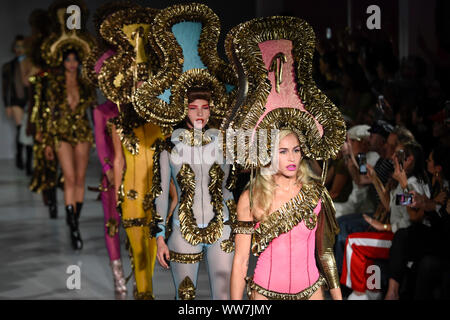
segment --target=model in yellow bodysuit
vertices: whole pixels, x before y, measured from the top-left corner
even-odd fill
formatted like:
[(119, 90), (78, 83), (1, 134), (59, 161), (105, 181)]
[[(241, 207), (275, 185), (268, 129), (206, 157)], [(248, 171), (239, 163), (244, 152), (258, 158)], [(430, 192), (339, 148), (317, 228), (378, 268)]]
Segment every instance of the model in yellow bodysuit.
[[(127, 234), (130, 246), (130, 251), (136, 284), (134, 295), (136, 299), (153, 299), (152, 279), (156, 255), (156, 239), (150, 237), (149, 222), (152, 218), (149, 205), (150, 201), (150, 192), (153, 174), (153, 151), (151, 147), (155, 140), (163, 137), (159, 127), (152, 124), (148, 123), (133, 129), (131, 134), (126, 135), (123, 131), (121, 127), (116, 125), (116, 129), (119, 133), (122, 143), (123, 156), (126, 164), (126, 166), (123, 176), (123, 181), (119, 191), (119, 204), (122, 216), (122, 222)], [(131, 140), (139, 142), (135, 145)]]

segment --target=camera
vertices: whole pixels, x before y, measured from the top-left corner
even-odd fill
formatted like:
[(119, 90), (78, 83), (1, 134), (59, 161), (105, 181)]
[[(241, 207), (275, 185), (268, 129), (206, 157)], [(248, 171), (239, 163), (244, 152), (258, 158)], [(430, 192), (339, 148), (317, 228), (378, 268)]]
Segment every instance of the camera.
[(331, 28), (326, 28), (326, 37), (328, 40), (332, 38), (332, 32)]
[(357, 161), (359, 166), (359, 173), (363, 175), (367, 174), (366, 156), (366, 154), (362, 153), (358, 153), (357, 157)]
[(406, 194), (397, 194), (396, 196), (395, 203), (396, 205), (405, 206), (412, 204), (413, 198), (413, 194), (409, 194), (410, 193)]

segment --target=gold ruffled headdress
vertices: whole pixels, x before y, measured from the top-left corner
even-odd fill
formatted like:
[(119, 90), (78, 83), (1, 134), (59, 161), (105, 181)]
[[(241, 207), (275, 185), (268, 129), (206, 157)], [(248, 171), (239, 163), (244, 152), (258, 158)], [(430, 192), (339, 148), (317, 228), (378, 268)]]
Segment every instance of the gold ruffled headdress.
[[(170, 130), (176, 125), (185, 119), (187, 112), (187, 92), (190, 88), (199, 87), (211, 90), (211, 121), (216, 121), (218, 125), (227, 113), (234, 91), (227, 93), (225, 84), (235, 85), (237, 80), (231, 68), (227, 66), (225, 62), (219, 58), (217, 51), (217, 44), (220, 31), (220, 21), (216, 14), (206, 5), (194, 3), (170, 6), (157, 14), (153, 28), (153, 43), (161, 61), (161, 69), (138, 89), (133, 98), (135, 109), (140, 116)], [(174, 28), (182, 22), (200, 23), (202, 28), (191, 32), (186, 32), (180, 35), (174, 33)], [(184, 37), (184, 48), (180, 42), (180, 37)], [(196, 43), (195, 36), (199, 37), (197, 45)], [(170, 89), (170, 98), (167, 97)]]
[(118, 11), (132, 8), (134, 5), (128, 1), (115, 1), (113, 2), (109, 2), (99, 7), (95, 12), (93, 18), (96, 34), (96, 42), (90, 53), (88, 55), (83, 61), (83, 77), (92, 85), (98, 88), (98, 77), (102, 62), (115, 53), (115, 47), (101, 36), (100, 31), (101, 25), (107, 17)]
[[(60, 1), (51, 6), (49, 10), (52, 21), (57, 21), (57, 25), (58, 31), (51, 34), (41, 45), (42, 56), (49, 67), (57, 67), (62, 65), (63, 61), (63, 53), (68, 50), (75, 50), (78, 54), (81, 62), (87, 57), (95, 43), (93, 36), (85, 31), (85, 28), (69, 30), (66, 25), (66, 21), (69, 15), (66, 12), (68, 6), (76, 3), (70, 3), (66, 1)], [(81, 16), (84, 20), (87, 16), (87, 10), (81, 11)], [(85, 10), (85, 5), (80, 7)]]
[(112, 8), (106, 8), (107, 14), (99, 24), (99, 32), (105, 45), (100, 47), (108, 47), (109, 49), (96, 59), (92, 56), (88, 64), (92, 70), (90, 78), (94, 84), (96, 80), (98, 85), (105, 97), (117, 105), (119, 109), (119, 116), (109, 121), (114, 124), (123, 145), (133, 154), (137, 154), (139, 150), (139, 141), (132, 130), (144, 124), (145, 120), (136, 113), (132, 105), (132, 97), (140, 81), (144, 81), (156, 71), (159, 66), (156, 54), (149, 42), (152, 37), (151, 32), (151, 26), (158, 9), (151, 8), (134, 5), (130, 6), (126, 3), (119, 3), (118, 6), (126, 6), (112, 12)]
[(152, 48), (149, 43), (151, 36), (151, 26), (158, 10), (146, 7), (135, 6), (131, 8), (117, 11), (107, 17), (100, 25), (100, 33), (105, 40), (116, 50), (116, 54), (105, 60), (102, 66), (98, 79), (98, 83), (100, 88), (108, 99), (119, 105), (131, 103), (136, 86), (138, 82), (147, 80), (158, 67), (158, 60)]
[[(315, 38), (313, 30), (306, 21), (293, 17), (267, 17), (252, 20), (241, 24), (233, 28), (226, 37), (226, 51), (235, 71), (239, 76), (240, 85), (237, 99), (229, 117), (222, 123), (221, 129), (251, 130), (255, 133), (261, 129), (280, 129), (289, 128), (297, 133), (301, 141), (302, 150), (305, 156), (318, 160), (325, 160), (336, 156), (345, 139), (345, 123), (338, 109), (317, 87), (312, 77), (312, 64), (315, 45)], [(267, 165), (271, 157), (260, 157), (253, 159), (247, 157), (242, 165), (255, 168)], [(270, 133), (268, 141), (270, 147)]]

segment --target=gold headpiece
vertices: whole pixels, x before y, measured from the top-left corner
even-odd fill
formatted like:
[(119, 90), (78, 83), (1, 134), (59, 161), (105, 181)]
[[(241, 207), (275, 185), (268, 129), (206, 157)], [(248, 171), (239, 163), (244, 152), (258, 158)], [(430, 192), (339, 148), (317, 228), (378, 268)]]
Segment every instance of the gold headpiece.
[(63, 61), (63, 53), (68, 50), (76, 50), (81, 62), (86, 58), (94, 44), (94, 38), (89, 34), (76, 29), (71, 30), (67, 29), (65, 20), (66, 8), (59, 8), (56, 12), (60, 29), (58, 33), (54, 33), (42, 43), (41, 48), (43, 58), (50, 67), (57, 67), (62, 65)]
[[(345, 139), (346, 130), (345, 123), (339, 110), (317, 87), (312, 77), (312, 64), (315, 45), (315, 38), (313, 30), (306, 21), (293, 17), (267, 17), (252, 20), (241, 24), (233, 28), (226, 37), (226, 51), (235, 71), (239, 76), (239, 87), (238, 98), (229, 116), (222, 124), (221, 128), (225, 130), (230, 128), (256, 131), (260, 129), (279, 129), (287, 127), (299, 134), (304, 154), (312, 159), (321, 160), (336, 156)], [(254, 161), (246, 160), (246, 167), (257, 167), (267, 164), (261, 159)]]
[(106, 18), (100, 26), (100, 33), (107, 42), (117, 50), (116, 54), (105, 61), (101, 69), (98, 79), (99, 87), (108, 99), (118, 104), (125, 104), (130, 103), (138, 81), (145, 81), (155, 71), (158, 66), (158, 60), (148, 41), (151, 36), (151, 25), (158, 10), (151, 8), (147, 8), (135, 6), (133, 8), (117, 11)]
[[(157, 74), (149, 78), (136, 92), (133, 98), (134, 107), (139, 115), (149, 121), (153, 121), (161, 126), (172, 127), (184, 119), (187, 114), (186, 92), (191, 87), (205, 87), (211, 89), (212, 97), (211, 115), (213, 119), (223, 119), (233, 93), (228, 94), (224, 84), (236, 85), (237, 80), (231, 68), (227, 66), (225, 62), (219, 58), (217, 51), (217, 44), (220, 31), (220, 21), (216, 14), (206, 5), (195, 3), (170, 6), (157, 14), (153, 28), (153, 38), (155, 49), (160, 58), (161, 68)], [(180, 32), (175, 34), (174, 28), (181, 23), (199, 23), (201, 27), (193, 31), (179, 30)], [(166, 97), (170, 89), (170, 98)], [(165, 99), (160, 96), (166, 94)]]
[(112, 2), (108, 2), (100, 6), (95, 12), (93, 18), (96, 34), (96, 44), (86, 58), (84, 59), (82, 73), (83, 71), (83, 77), (92, 85), (98, 87), (98, 71), (99, 70), (95, 71), (96, 65), (99, 60), (105, 52), (114, 48), (111, 44), (106, 41), (100, 34), (100, 29), (101, 25), (106, 18), (117, 11), (131, 8), (135, 6), (128, 1), (116, 1)]

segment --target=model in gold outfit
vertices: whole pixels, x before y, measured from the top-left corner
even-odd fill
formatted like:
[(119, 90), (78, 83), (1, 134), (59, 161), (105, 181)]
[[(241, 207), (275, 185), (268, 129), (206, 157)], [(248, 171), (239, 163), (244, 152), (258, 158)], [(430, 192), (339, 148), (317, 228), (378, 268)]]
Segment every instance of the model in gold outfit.
[(115, 47), (116, 54), (105, 60), (100, 71), (98, 80), (99, 86), (107, 98), (117, 104), (119, 108), (119, 117), (110, 120), (110, 130), (114, 148), (114, 158), (113, 162), (114, 176), (114, 183), (118, 196), (118, 207), (121, 214), (122, 224), (127, 234), (135, 282), (134, 295), (135, 299), (153, 299), (152, 279), (156, 253), (156, 246), (155, 239), (150, 237), (149, 223), (152, 219), (150, 208), (150, 197), (149, 193), (151, 188), (153, 167), (153, 151), (151, 147), (155, 140), (163, 137), (159, 127), (144, 120), (135, 113), (131, 103), (131, 97), (139, 82), (147, 79), (149, 73), (153, 73), (156, 67), (155, 58), (147, 41), (150, 26), (157, 11), (151, 8), (136, 7), (122, 10), (109, 15), (100, 26), (100, 33), (105, 40)]
[(96, 98), (95, 91), (81, 78), (80, 71), (81, 60), (90, 52), (93, 42), (92, 37), (77, 30), (68, 30), (66, 24), (67, 19), (66, 8), (60, 8), (54, 11), (60, 27), (60, 31), (50, 36), (41, 46), (43, 54), (48, 64), (56, 69), (48, 74), (48, 84), (45, 91), (45, 100), (48, 110), (48, 116), (45, 120), (42, 132), (42, 141), (45, 146), (45, 158), (52, 162), (56, 157), (62, 169), (64, 180), (64, 199), (66, 207), (66, 219), (70, 229), (72, 247), (77, 250), (82, 249), (83, 245), (78, 225), (79, 218), (83, 204), (85, 185), (85, 177), (90, 149), (93, 142), (93, 135), (87, 115), (87, 110), (96, 104)]

